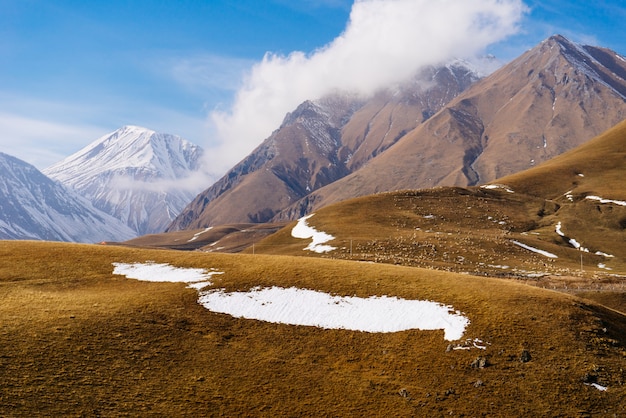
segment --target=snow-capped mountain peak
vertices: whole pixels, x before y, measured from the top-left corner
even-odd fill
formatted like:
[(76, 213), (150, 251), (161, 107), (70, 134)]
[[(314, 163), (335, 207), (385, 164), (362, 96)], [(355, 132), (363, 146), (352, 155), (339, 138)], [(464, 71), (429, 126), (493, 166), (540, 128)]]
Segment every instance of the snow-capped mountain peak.
[(88, 199), (98, 208), (120, 219), (140, 234), (161, 232), (182, 209), (205, 185), (195, 185), (186, 180), (191, 176), (199, 172), (202, 152), (200, 147), (178, 136), (156, 132), (146, 128), (135, 126), (126, 126), (101, 137), (84, 148), (43, 171), (48, 176), (75, 190)]

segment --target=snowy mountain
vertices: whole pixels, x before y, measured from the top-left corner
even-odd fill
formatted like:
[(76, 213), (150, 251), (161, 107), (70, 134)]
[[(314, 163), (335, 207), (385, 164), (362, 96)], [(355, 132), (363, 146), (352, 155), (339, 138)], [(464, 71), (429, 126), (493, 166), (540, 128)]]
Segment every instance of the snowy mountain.
[(194, 184), (194, 176), (199, 174), (199, 165), (202, 152), (201, 148), (177, 136), (155, 132), (151, 130), (134, 126), (126, 126), (100, 138), (83, 149), (52, 166), (44, 170), (45, 174), (71, 188), (92, 202), (95, 207), (121, 220), (139, 235), (163, 231), (167, 226), (206, 184), (199, 187)]
[(127, 239), (135, 235), (133, 231), (118, 220), (96, 209), (85, 199), (48, 178), (33, 166), (12, 156), (0, 152), (0, 239), (29, 239), (59, 241), (86, 242), (114, 241)]

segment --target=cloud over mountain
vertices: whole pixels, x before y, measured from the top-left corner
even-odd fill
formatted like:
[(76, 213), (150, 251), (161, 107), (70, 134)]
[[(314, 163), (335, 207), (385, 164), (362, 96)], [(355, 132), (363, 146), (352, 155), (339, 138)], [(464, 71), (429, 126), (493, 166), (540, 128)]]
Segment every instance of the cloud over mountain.
[(517, 31), (519, 21), (527, 10), (521, 0), (447, 0), (434, 2), (427, 0), (356, 0), (352, 8), (345, 31), (329, 44), (309, 54), (297, 51), (285, 56), (269, 53), (258, 64), (254, 65), (243, 81), (230, 110), (212, 112), (211, 119), (215, 124), (220, 142), (218, 149), (210, 153), (217, 159), (210, 164), (217, 170), (226, 170), (249, 152), (278, 126), (285, 114), (307, 99), (314, 99), (338, 90), (367, 95), (405, 80), (423, 66), (438, 64), (456, 57), (471, 57), (483, 51), (486, 46), (501, 40)]

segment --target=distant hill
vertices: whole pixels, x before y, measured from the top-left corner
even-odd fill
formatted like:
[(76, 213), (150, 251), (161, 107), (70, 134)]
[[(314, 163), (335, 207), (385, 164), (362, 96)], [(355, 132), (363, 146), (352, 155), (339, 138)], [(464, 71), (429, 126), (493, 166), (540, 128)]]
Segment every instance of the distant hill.
[(0, 239), (22, 239), (82, 242), (88, 243), (104, 241), (129, 239), (134, 235), (133, 231), (118, 220), (94, 207), (84, 198), (47, 177), (33, 166), (21, 160), (0, 152)]
[(133, 126), (126, 126), (104, 136), (72, 155), (44, 170), (45, 174), (71, 188), (92, 202), (94, 206), (119, 219), (135, 231), (137, 235), (163, 231), (197, 193), (202, 186), (190, 184), (188, 179), (198, 172), (202, 152), (201, 148), (177, 136), (160, 133), (144, 128)]

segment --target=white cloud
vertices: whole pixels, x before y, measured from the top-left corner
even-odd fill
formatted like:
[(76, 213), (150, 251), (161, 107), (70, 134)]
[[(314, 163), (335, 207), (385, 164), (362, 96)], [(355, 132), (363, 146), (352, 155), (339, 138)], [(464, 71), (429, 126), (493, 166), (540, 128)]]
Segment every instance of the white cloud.
[(96, 138), (102, 135), (102, 128), (89, 125), (78, 125), (74, 123), (65, 123), (23, 116), (0, 111), (0, 151), (18, 158), (35, 166), (40, 170), (66, 157), (68, 148), (81, 148), (86, 138)]
[(344, 32), (329, 44), (310, 54), (295, 51), (287, 56), (267, 54), (261, 62), (253, 66), (245, 78), (229, 111), (212, 111), (211, 118), (217, 130), (221, 145), (210, 153), (217, 158), (211, 165), (222, 167), (224, 171), (246, 155), (278, 126), (287, 112), (291, 111), (304, 100), (317, 98), (337, 90), (347, 90), (364, 95), (405, 80), (423, 66), (438, 64), (455, 57), (470, 57), (483, 51), (486, 46), (514, 33), (526, 9), (521, 0), (357, 0), (353, 5), (348, 24)]

